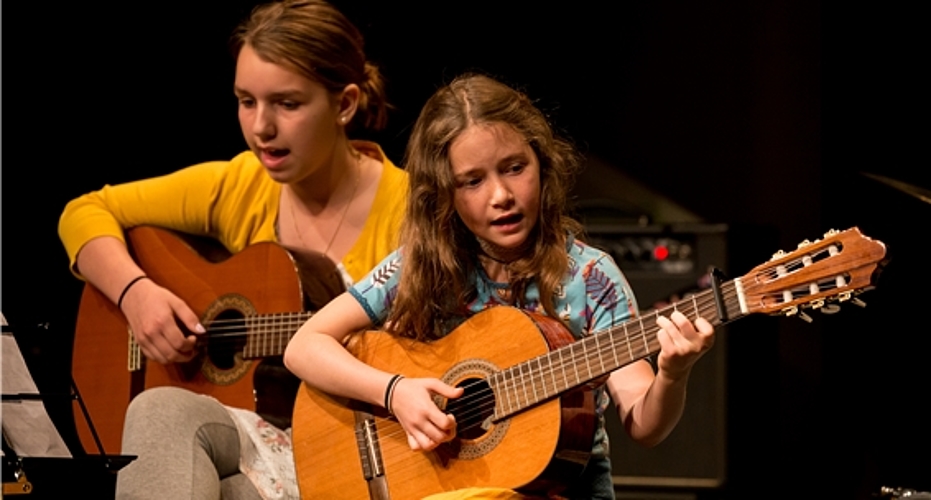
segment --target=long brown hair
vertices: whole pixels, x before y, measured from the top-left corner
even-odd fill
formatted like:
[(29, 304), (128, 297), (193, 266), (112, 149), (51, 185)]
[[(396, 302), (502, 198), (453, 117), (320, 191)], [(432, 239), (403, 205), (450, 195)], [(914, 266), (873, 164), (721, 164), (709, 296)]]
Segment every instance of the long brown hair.
[(291, 69), (321, 84), (331, 92), (341, 92), (348, 84), (357, 84), (361, 89), (358, 110), (351, 124), (375, 130), (383, 129), (386, 124), (388, 104), (386, 99), (384, 80), (378, 68), (367, 60), (364, 51), (364, 40), (358, 29), (337, 9), (323, 0), (283, 0), (262, 4), (254, 8), (249, 16), (237, 26), (230, 39), (230, 48), (235, 59), (244, 46), (249, 45), (262, 59)]
[(457, 78), (434, 94), (427, 102), (414, 126), (405, 157), (405, 167), (410, 177), (410, 191), (401, 237), (403, 265), (399, 288), (386, 327), (396, 335), (425, 340), (438, 338), (464, 314), (466, 305), (477, 293), (471, 277), (475, 271), (478, 244), (475, 237), (459, 218), (454, 206), (455, 187), (449, 156), (451, 143), (472, 124), (503, 123), (513, 128), (526, 140), (538, 158), (541, 172), (541, 203), (537, 226), (531, 236), (533, 245), (524, 256), (508, 264), (512, 302), (519, 303), (530, 284), (535, 281), (539, 289), (541, 303), (548, 315), (555, 317), (553, 298), (569, 267), (566, 248), (568, 234), (580, 233), (581, 225), (567, 215), (567, 193), (580, 160), (570, 143), (556, 135), (546, 117), (525, 94), (485, 75), (467, 74)]

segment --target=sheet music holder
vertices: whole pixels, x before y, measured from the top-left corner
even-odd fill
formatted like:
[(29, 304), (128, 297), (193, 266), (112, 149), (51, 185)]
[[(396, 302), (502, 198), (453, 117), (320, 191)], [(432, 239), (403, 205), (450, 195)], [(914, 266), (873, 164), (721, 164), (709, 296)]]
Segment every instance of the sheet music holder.
[[(23, 498), (63, 498), (73, 496), (96, 498), (114, 498), (116, 473), (137, 456), (108, 454), (98, 445), (99, 454), (91, 454), (83, 450), (72, 450), (67, 446), (46, 410), (45, 402), (60, 398), (75, 399), (83, 409), (79, 394), (72, 379), (70, 394), (57, 394), (41, 393), (35, 383), (18, 344), (4, 316), (0, 312), (2, 367), (2, 452), (2, 496), (27, 495)], [(85, 418), (92, 432), (97, 435), (86, 411)]]

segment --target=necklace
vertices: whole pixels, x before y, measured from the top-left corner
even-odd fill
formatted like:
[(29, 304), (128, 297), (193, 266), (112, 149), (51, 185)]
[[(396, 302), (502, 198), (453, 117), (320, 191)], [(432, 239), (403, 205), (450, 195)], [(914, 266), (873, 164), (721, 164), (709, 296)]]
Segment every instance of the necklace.
[[(335, 229), (330, 239), (321, 255), (326, 258), (339, 232), (348, 212), (349, 208), (353, 201), (360, 181), (361, 170), (355, 177), (351, 194), (345, 206)], [(293, 191), (291, 192), (292, 200), (289, 206), (292, 219), (293, 228), (304, 248), (309, 248), (303, 238), (302, 233), (299, 229), (297, 223), (294, 208), (295, 203)], [(357, 161), (356, 164), (361, 166), (361, 162)]]
[(507, 266), (527, 253), (534, 243), (529, 238), (515, 248), (505, 248), (477, 236), (476, 239), (479, 245), (481, 255), (486, 257), (493, 261)]

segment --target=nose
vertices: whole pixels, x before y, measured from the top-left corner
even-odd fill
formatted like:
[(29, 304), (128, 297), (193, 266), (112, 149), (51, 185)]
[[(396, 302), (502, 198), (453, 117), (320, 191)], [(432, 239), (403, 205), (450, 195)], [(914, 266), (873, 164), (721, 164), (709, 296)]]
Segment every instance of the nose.
[(505, 208), (509, 207), (513, 201), (513, 193), (508, 184), (501, 176), (494, 176), (489, 184), (491, 188), (491, 197), (490, 199), (492, 206), (496, 207)]
[(257, 137), (264, 139), (274, 137), (275, 133), (275, 125), (273, 111), (270, 107), (259, 103), (254, 110), (253, 116), (251, 118), (251, 122), (252, 133)]

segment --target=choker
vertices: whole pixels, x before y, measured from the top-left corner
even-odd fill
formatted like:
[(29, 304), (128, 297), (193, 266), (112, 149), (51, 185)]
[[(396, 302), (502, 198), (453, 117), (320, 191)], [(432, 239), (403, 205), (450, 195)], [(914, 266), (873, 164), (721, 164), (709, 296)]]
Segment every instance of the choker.
[(516, 248), (505, 248), (476, 236), (476, 240), (479, 244), (480, 254), (494, 261), (504, 265), (508, 265), (513, 262), (524, 256), (532, 246), (532, 242), (529, 238)]

